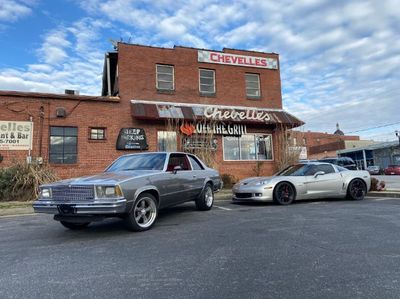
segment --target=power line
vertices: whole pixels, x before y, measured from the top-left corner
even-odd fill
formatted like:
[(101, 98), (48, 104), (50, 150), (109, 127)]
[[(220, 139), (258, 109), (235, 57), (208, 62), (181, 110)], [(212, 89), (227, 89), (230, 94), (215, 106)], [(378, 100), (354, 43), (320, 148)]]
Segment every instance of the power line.
[(372, 127), (364, 129), (357, 130), (353, 131), (347, 132), (347, 134), (352, 133), (360, 132), (365, 131), (367, 131), (380, 128), (386, 127), (398, 124), (400, 124), (400, 120), (399, 122), (396, 122), (388, 124)]

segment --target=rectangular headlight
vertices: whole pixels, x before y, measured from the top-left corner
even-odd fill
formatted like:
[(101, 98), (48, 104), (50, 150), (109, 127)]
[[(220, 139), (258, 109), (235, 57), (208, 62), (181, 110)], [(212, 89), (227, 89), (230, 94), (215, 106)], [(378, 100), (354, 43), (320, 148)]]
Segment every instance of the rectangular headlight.
[(51, 188), (41, 188), (40, 192), (40, 196), (39, 197), (43, 199), (48, 199), (52, 197), (52, 195)]
[(96, 194), (96, 198), (101, 199), (115, 198), (122, 197), (122, 193), (121, 190), (119, 186), (96, 186), (95, 188)]

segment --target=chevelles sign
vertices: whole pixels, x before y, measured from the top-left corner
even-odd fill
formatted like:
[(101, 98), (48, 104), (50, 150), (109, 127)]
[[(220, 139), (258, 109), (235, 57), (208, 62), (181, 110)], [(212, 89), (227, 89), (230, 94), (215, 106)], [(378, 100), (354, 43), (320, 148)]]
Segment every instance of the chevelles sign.
[(278, 64), (277, 59), (272, 58), (249, 56), (232, 54), (228, 53), (216, 52), (211, 51), (199, 50), (198, 53), (198, 62), (212, 63), (229, 65), (250, 67), (261, 68), (274, 69), (278, 69)]

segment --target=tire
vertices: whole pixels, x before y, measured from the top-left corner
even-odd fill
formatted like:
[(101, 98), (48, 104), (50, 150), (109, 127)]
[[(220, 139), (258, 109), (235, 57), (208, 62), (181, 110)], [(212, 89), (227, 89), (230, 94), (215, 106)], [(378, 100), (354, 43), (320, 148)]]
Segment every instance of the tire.
[(354, 200), (363, 200), (367, 192), (366, 184), (365, 184), (363, 180), (359, 179), (353, 179), (349, 184), (347, 191), (347, 199)]
[(274, 202), (281, 205), (288, 205), (292, 203), (295, 199), (296, 197), (296, 193), (294, 187), (289, 183), (285, 182), (281, 182), (275, 187), (273, 197)]
[(196, 207), (198, 210), (205, 211), (209, 210), (212, 208), (214, 200), (214, 192), (211, 184), (209, 183), (207, 183), (204, 188), (204, 189), (201, 194), (196, 200), (195, 203), (196, 203)]
[(125, 218), (125, 224), (129, 230), (138, 232), (143, 231), (149, 230), (154, 224), (158, 215), (157, 203), (155, 197), (149, 193), (143, 193), (139, 195), (134, 204), (132, 210)]
[(87, 227), (90, 223), (90, 222), (79, 223), (75, 223), (64, 221), (60, 221), (61, 225), (62, 225), (67, 228), (71, 230), (81, 230)]

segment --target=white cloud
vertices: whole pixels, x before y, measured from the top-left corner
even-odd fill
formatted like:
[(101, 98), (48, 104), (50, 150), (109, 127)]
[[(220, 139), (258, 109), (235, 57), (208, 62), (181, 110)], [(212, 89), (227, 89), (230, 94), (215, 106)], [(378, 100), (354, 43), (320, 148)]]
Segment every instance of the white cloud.
[(13, 22), (27, 15), (29, 15), (32, 11), (31, 6), (30, 8), (29, 3), (25, 3), (24, 1), (6, 0), (2, 0), (0, 3), (0, 22)]

